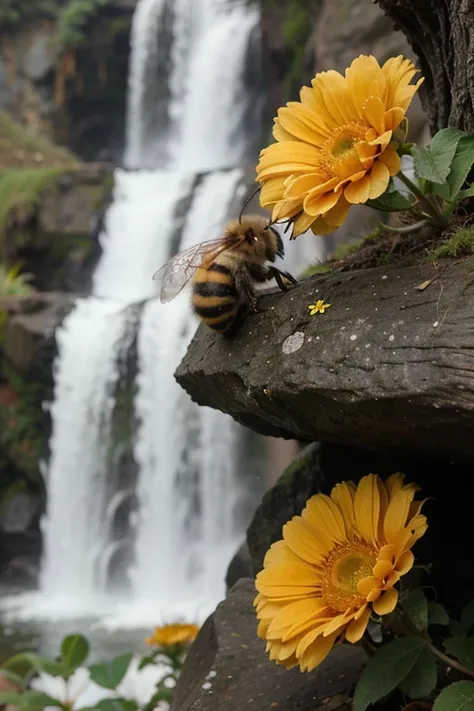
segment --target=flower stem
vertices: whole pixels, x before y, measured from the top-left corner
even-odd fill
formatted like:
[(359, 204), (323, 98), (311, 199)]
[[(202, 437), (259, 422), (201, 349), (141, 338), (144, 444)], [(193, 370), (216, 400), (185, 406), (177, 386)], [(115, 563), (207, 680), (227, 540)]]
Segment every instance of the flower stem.
[(432, 644), (432, 642), (427, 639), (427, 645), (431, 652), (446, 665), (453, 668), (466, 675), (474, 678), (474, 671), (466, 667), (461, 663), (445, 654)]
[(401, 171), (396, 175), (404, 185), (418, 198), (418, 202), (421, 208), (437, 223), (444, 226), (448, 223), (446, 219), (440, 210), (437, 204), (433, 202), (426, 196), (422, 192), (416, 184)]
[(460, 662), (445, 654), (433, 644), (428, 634), (417, 629), (407, 617), (400, 611), (398, 611), (398, 620), (408, 635), (414, 635), (420, 637), (425, 641), (427, 646), (433, 654), (435, 656), (447, 666), (453, 668), (466, 675), (474, 679), (474, 671), (465, 666)]

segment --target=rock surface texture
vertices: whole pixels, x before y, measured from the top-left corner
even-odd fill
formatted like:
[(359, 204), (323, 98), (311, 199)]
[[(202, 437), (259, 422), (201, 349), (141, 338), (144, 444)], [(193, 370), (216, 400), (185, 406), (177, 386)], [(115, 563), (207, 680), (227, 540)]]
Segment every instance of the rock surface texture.
[[(315, 276), (305, 280), (289, 292), (261, 296), (258, 306), (266, 312), (246, 314), (235, 337), (222, 337), (201, 326), (176, 373), (177, 380), (196, 402), (230, 413), (237, 421), (263, 434), (309, 441), (324, 440), (400, 453), (429, 453), (462, 462), (473, 462), (474, 400), (473, 322), (474, 318), (472, 264), (468, 261), (443, 264), (436, 269), (425, 263), (410, 267), (393, 267)], [(308, 305), (322, 298), (332, 306), (322, 315), (309, 316)], [(423, 291), (416, 288), (431, 278), (433, 282)]]
[(365, 661), (365, 654), (361, 648), (344, 646), (335, 649), (318, 669), (309, 674), (302, 674), (298, 669), (288, 670), (269, 661), (265, 652), (265, 644), (256, 635), (257, 623), (252, 603), (255, 596), (254, 580), (241, 579), (229, 592), (226, 600), (220, 604), (202, 628), (187, 657), (174, 694), (172, 711), (267, 711), (271, 709), (278, 711), (316, 711), (322, 709), (333, 711), (350, 708), (349, 691), (354, 684)]

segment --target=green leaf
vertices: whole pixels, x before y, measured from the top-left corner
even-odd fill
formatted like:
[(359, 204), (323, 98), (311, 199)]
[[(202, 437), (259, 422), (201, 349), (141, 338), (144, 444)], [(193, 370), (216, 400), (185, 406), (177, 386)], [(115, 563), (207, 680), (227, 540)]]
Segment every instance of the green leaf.
[(4, 668), (0, 668), (0, 678), (2, 677), (13, 683), (23, 687), (24, 681), (22, 676)]
[(458, 194), (467, 178), (474, 162), (474, 136), (464, 136), (459, 141), (447, 181), (451, 192), (451, 199), (457, 198)]
[(413, 624), (418, 630), (423, 631), (427, 629), (428, 625), (428, 604), (425, 595), (421, 589), (416, 589), (408, 595), (402, 604), (403, 611), (409, 618)]
[(14, 655), (3, 663), (2, 668), (15, 673), (23, 677), (31, 671), (41, 669), (41, 660), (39, 656), (30, 652), (25, 652)]
[(409, 674), (417, 662), (422, 652), (426, 647), (425, 641), (418, 637), (403, 637), (395, 640), (379, 648), (374, 655), (368, 662), (361, 675), (356, 687), (354, 697), (354, 711), (364, 711), (370, 705), (392, 692)]
[(89, 667), (92, 680), (101, 686), (110, 689), (115, 689), (125, 676), (132, 658), (132, 654), (130, 653), (116, 657), (116, 658), (111, 661), (106, 663), (94, 665)]
[(472, 600), (462, 609), (460, 617), (460, 623), (465, 635), (469, 633), (474, 625), (474, 600)]
[(415, 664), (409, 673), (399, 685), (400, 689), (412, 699), (420, 699), (426, 697), (436, 688), (437, 682), (437, 666), (433, 655), (426, 646), (421, 652)]
[(470, 187), (463, 190), (460, 190), (457, 196), (458, 200), (460, 201), (474, 196), (474, 185), (473, 183)]
[(58, 676), (66, 678), (71, 670), (68, 667), (63, 661), (57, 661), (40, 658), (38, 663), (39, 663), (41, 669), (48, 674), (54, 677), (58, 677)]
[(433, 707), (433, 711), (474, 711), (474, 682), (470, 681), (461, 681), (452, 684), (446, 688), (442, 690), (435, 702)]
[(89, 646), (88, 642), (84, 636), (80, 634), (75, 634), (64, 637), (61, 646), (61, 652), (62, 658), (70, 671), (75, 669), (83, 663), (87, 657), (89, 652)]
[(138, 707), (137, 703), (135, 701), (123, 698), (110, 698), (106, 699), (103, 699), (97, 703), (96, 708), (100, 711), (136, 711)]
[(366, 204), (374, 209), (388, 212), (408, 210), (415, 204), (416, 200), (413, 196), (407, 197), (403, 195), (399, 192), (394, 190), (394, 191), (384, 193), (382, 196), (374, 200), (368, 200)]
[(428, 626), (433, 625), (441, 625), (445, 626), (449, 625), (450, 619), (448, 614), (442, 604), (434, 602), (430, 602), (432, 603), (428, 603)]
[(425, 147), (413, 146), (412, 153), (414, 160), (414, 164), (415, 174), (418, 178), (422, 178), (434, 183), (443, 184), (445, 183), (451, 168), (458, 144), (462, 136), (466, 136), (463, 132), (455, 128), (448, 128), (440, 131), (434, 136), (429, 147)]
[(464, 665), (474, 670), (474, 637), (453, 637), (444, 640), (444, 645), (447, 651), (458, 659)]
[(42, 692), (36, 691), (26, 691), (21, 693), (11, 692), (0, 692), (0, 705), (5, 704), (5, 705), (10, 704), (23, 709), (44, 709), (46, 706), (61, 707), (62, 703), (56, 699)]

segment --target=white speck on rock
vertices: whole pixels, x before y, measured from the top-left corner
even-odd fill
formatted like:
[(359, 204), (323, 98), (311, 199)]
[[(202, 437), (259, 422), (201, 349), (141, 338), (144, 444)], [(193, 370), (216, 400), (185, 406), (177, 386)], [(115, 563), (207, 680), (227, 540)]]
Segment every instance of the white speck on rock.
[(207, 690), (211, 688), (212, 686), (213, 685), (209, 682), (204, 682), (202, 686), (202, 689)]
[(439, 323), (440, 322), (436, 321), (433, 323), (433, 326), (434, 328), (438, 327)]
[(300, 349), (304, 343), (305, 338), (305, 334), (301, 331), (297, 331), (290, 336), (286, 338), (282, 345), (282, 352), (288, 355), (293, 353)]
[(355, 341), (357, 339), (357, 335), (356, 334), (352, 334), (350, 337), (351, 342), (352, 341)]
[(395, 336), (392, 334), (390, 335), (388, 340), (391, 342), (393, 342), (395, 340)]
[(387, 275), (383, 275), (381, 278), (382, 280), (386, 280), (388, 278)]
[(214, 678), (217, 674), (218, 673), (214, 670), (211, 670), (208, 675), (208, 678)]

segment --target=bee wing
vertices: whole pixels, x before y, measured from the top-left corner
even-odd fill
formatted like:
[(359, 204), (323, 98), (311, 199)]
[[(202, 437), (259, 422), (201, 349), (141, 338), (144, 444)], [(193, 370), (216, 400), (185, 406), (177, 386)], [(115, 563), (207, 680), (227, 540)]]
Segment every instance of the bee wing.
[(179, 294), (190, 280), (198, 268), (204, 267), (211, 262), (223, 251), (229, 248), (229, 240), (225, 237), (218, 237), (220, 238), (205, 241), (189, 248), (179, 253), (172, 258), (154, 274), (153, 279), (161, 282), (160, 300), (164, 303), (169, 301)]

